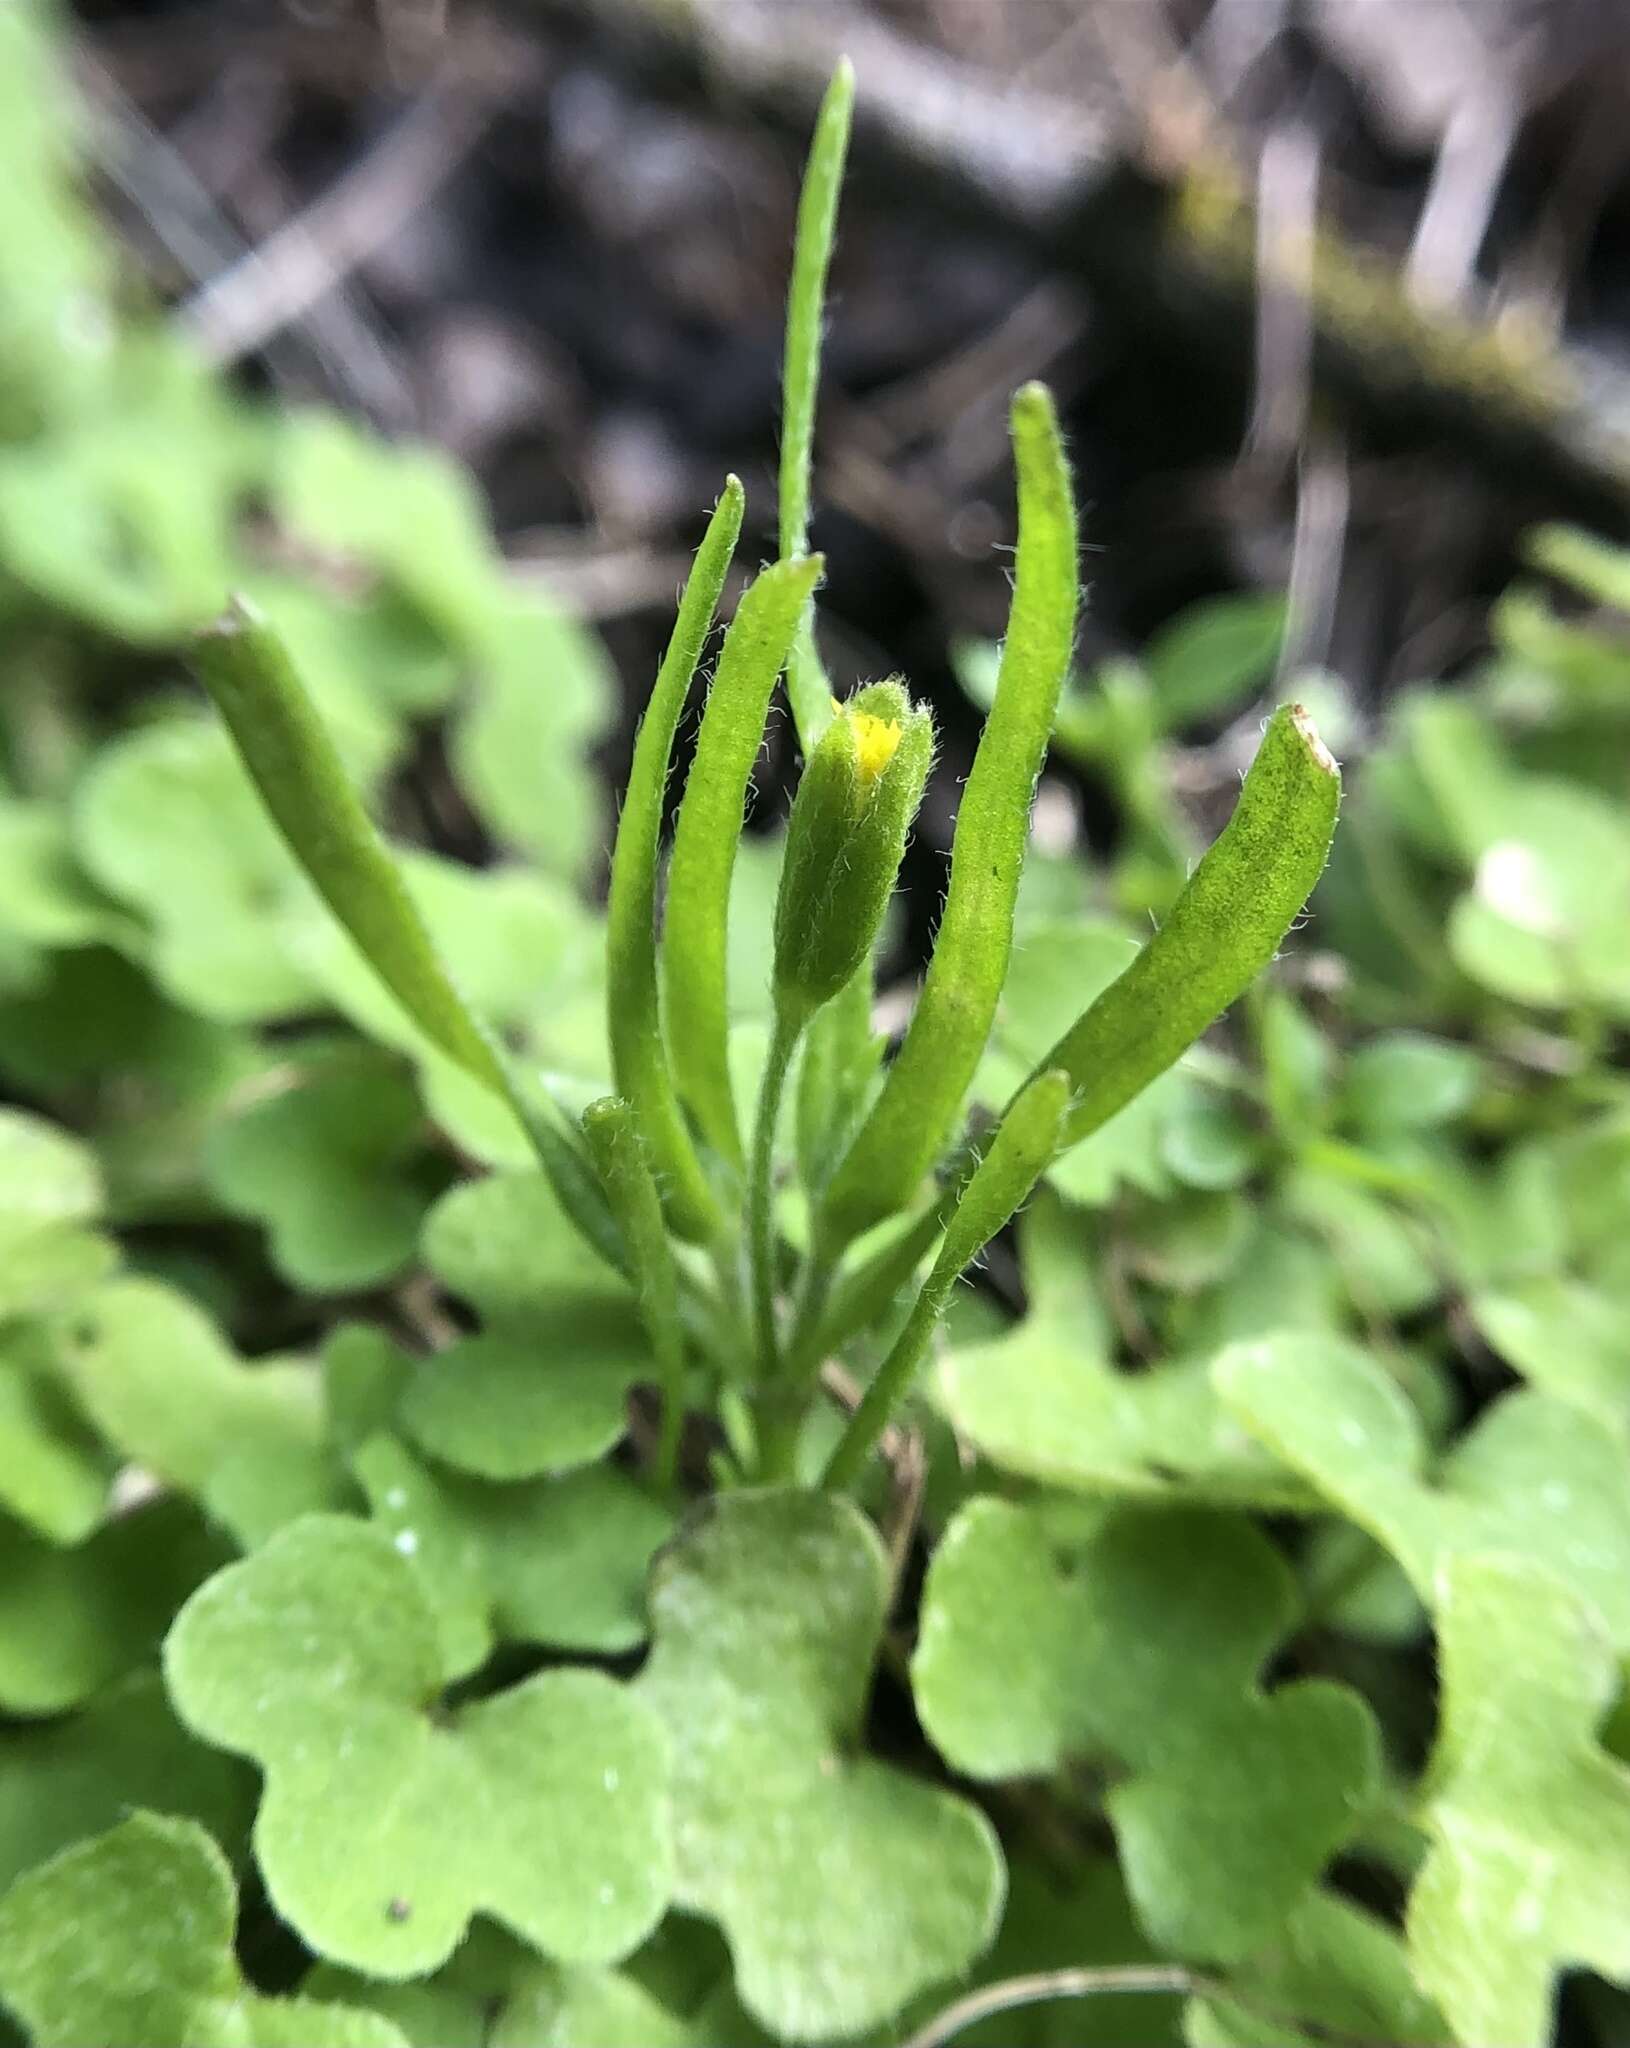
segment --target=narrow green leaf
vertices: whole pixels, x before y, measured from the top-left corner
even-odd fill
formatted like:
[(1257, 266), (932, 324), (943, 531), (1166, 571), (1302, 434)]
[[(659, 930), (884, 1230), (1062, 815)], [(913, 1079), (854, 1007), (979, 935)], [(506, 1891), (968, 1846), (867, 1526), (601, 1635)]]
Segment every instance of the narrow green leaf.
[(1018, 476), (1019, 532), (1015, 595), (995, 699), (960, 803), (948, 896), (921, 999), (883, 1089), (833, 1179), (824, 1204), (824, 1230), (840, 1242), (908, 1204), (953, 1125), (989, 1034), (1009, 962), (1015, 905), (1028, 830), (1029, 808), (1071, 654), (1077, 603), (1076, 527), (1069, 477), (1051, 397), (1034, 383), (1018, 392), (1012, 407), (1012, 435)]
[(918, 1271), (941, 1237), (950, 1204), (943, 1196), (890, 1231), (880, 1246), (839, 1278), (825, 1307), (821, 1309), (789, 1358), (789, 1371), (809, 1375), (844, 1345), (883, 1316)]
[(604, 1097), (584, 1111), (583, 1130), (628, 1251), (641, 1313), (661, 1377), (663, 1398), (662, 1434), (655, 1458), (658, 1483), (670, 1490), (675, 1481), (683, 1405), (683, 1343), (680, 1319), (678, 1275), (642, 1133), (630, 1106), (619, 1097)]
[[(784, 558), (800, 557), (807, 550), (811, 489), (811, 467), (825, 294), (853, 108), (855, 74), (846, 57), (839, 61), (819, 111), (800, 197), (786, 325), (780, 479), (780, 544)], [(807, 757), (830, 717), (830, 692), (814, 643), (812, 602), (806, 601), (788, 661), (788, 691), (800, 743)]]
[(508, 1089), (495, 1052), (453, 987), (433, 949), (418, 913), (274, 632), (239, 603), (193, 641), (195, 670), (217, 706), (274, 821), (324, 899), (403, 1007), (439, 1048), (499, 1093)]
[(1274, 955), (1322, 873), (1334, 830), (1341, 788), (1339, 770), (1299, 706), (1283, 706), (1274, 714), (1227, 827), (1201, 861), (1159, 932), (1038, 1065), (1067, 1071), (1077, 1092), (1063, 1134), (1066, 1147), (1087, 1137), (1171, 1065), (1242, 992)]
[(702, 1239), (711, 1235), (717, 1213), (678, 1104), (661, 1035), (655, 936), (658, 859), (663, 803), (675, 732), (710, 627), (741, 524), (745, 498), (739, 480), (730, 475), (708, 527), (681, 600), (676, 624), (638, 732), (612, 860), (606, 934), (607, 1016), (613, 1075), (618, 1091), (633, 1107), (664, 1183), (668, 1214), (682, 1234)]
[(276, 634), (239, 602), (192, 642), (195, 669), (223, 717), (271, 817), (314, 885), (381, 980), (431, 1042), (514, 1109), (576, 1225), (603, 1255), (619, 1260), (616, 1233), (586, 1165), (552, 1119), (554, 1110), (520, 1088), (446, 973), (394, 862), (369, 818)]
[(772, 1218), (775, 1141), (780, 1122), (784, 1090), (804, 1021), (803, 1014), (781, 1007), (777, 1013), (761, 1073), (745, 1199), (746, 1244), (754, 1335), (760, 1377), (766, 1380), (776, 1374), (780, 1361), (780, 1344), (775, 1311), (777, 1242)]
[(670, 1051), (678, 1093), (714, 1150), (739, 1166), (743, 1155), (727, 1060), (728, 1021), (726, 933), (730, 886), (749, 779), (762, 743), (770, 697), (787, 655), (798, 615), (821, 573), (821, 559), (814, 557), (780, 562), (760, 574), (742, 598), (723, 644), (677, 822), (669, 878), (662, 961)]
[(938, 1256), (900, 1335), (870, 1384), (830, 1459), (822, 1484), (835, 1489), (852, 1483), (911, 1384), (958, 1277), (1019, 1208), (1054, 1155), (1070, 1101), (1070, 1080), (1060, 1071), (1041, 1073), (1025, 1087), (1005, 1116), (951, 1216)]

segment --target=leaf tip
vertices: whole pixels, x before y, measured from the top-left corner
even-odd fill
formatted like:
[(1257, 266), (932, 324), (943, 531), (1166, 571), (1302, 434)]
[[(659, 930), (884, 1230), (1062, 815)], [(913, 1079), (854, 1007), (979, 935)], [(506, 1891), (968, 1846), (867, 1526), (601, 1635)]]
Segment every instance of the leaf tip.
[(1056, 407), (1050, 388), (1039, 380), (1030, 380), (1016, 389), (1011, 402), (1012, 419), (1015, 426), (1049, 426), (1056, 429), (1057, 423)]
[(224, 609), (197, 629), (196, 638), (200, 641), (229, 640), (263, 625), (265, 617), (259, 606), (243, 592), (230, 592)]
[(1339, 765), (1320, 736), (1309, 713), (1301, 704), (1293, 704), (1288, 707), (1291, 724), (1306, 746), (1314, 766), (1323, 772), (1339, 778)]

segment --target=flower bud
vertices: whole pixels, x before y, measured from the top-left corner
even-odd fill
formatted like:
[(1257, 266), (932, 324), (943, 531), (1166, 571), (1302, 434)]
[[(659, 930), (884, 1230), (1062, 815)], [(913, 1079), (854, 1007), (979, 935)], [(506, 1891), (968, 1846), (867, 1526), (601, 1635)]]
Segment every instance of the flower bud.
[(774, 988), (777, 1009), (798, 1025), (838, 993), (870, 953), (896, 880), (907, 834), (919, 806), (933, 750), (933, 724), (927, 709), (913, 707), (900, 683), (892, 681), (868, 686), (841, 705), (807, 761), (793, 805), (776, 910)]

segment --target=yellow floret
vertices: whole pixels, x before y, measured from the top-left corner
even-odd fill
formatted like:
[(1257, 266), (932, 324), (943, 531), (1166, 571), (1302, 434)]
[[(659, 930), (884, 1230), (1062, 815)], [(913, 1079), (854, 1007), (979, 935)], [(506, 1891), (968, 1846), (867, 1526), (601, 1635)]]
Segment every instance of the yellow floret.
[(895, 755), (901, 738), (902, 728), (898, 721), (883, 719), (863, 711), (848, 711), (855, 734), (858, 773), (862, 784), (868, 784), (880, 777)]

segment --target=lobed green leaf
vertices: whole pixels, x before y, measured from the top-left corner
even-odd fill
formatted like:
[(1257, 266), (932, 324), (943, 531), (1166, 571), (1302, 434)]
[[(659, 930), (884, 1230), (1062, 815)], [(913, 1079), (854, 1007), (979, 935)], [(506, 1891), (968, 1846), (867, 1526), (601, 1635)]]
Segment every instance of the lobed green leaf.
[(179, 1604), (231, 1551), (184, 1500), (163, 1497), (105, 1523), (84, 1544), (68, 1549), (34, 1536), (0, 1516), (0, 1706), (17, 1716), (49, 1716), (75, 1707), (152, 1656)]
[(1148, 1933), (1162, 1947), (1196, 1959), (1233, 1960), (1271, 1939), (1288, 1911), (1351, 1833), (1377, 1783), (1379, 1735), (1359, 1695), (1319, 1679), (1263, 1690), (1256, 1674), (1296, 1617), (1291, 1574), (1262, 1535), (1244, 1520), (1190, 1510), (1112, 1515), (1075, 1556), (1060, 1555), (1035, 1512), (988, 1498), (966, 1506), (943, 1538), (930, 1568), (912, 1680), (927, 1732), (956, 1769), (987, 1780), (1055, 1772), (1072, 1759), (1108, 1764), (1118, 1775), (1107, 1801), (1132, 1899)]
[(1247, 1429), (1330, 1503), (1392, 1553), (1429, 1606), (1447, 1563), (1463, 1554), (1511, 1551), (1547, 1568), (1595, 1612), (1613, 1644), (1630, 1649), (1630, 1454), (1623, 1437), (1583, 1410), (1527, 1387), (1499, 1397), (1441, 1459), (1434, 1459), (1419, 1413), (1385, 1370), (1356, 1345), (1333, 1337), (1288, 1334), (1230, 1347), (1217, 1361), (1213, 1373), (1223, 1402)]
[(673, 1516), (624, 1471), (605, 1463), (518, 1484), (493, 1484), (416, 1460), (396, 1439), (380, 1430), (358, 1447), (352, 1466), (379, 1523), (417, 1572), (436, 1612), (447, 1679), (463, 1677), (483, 1663), (496, 1643), (526, 1643), (597, 1655), (621, 1654), (638, 1648), (646, 1638), (645, 1577), (652, 1554), (672, 1534)]
[(783, 2040), (814, 2041), (860, 2033), (895, 2014), (918, 1990), (961, 1972), (991, 1938), (1002, 1897), (1002, 1865), (990, 1823), (969, 1802), (859, 1752), (860, 1723), (887, 1599), (887, 1569), (871, 1525), (847, 1502), (805, 1492), (731, 1494), (714, 1501), (658, 1561), (650, 1588), (654, 1648), (635, 1689), (665, 1721), (675, 1746), (676, 1903), (719, 1922), (731, 1950), (740, 2000), (762, 2024)]
[(86, 1414), (121, 1455), (195, 1498), (250, 1547), (288, 1519), (335, 1502), (339, 1477), (324, 1452), (318, 1382), (310, 1367), (296, 1362), (247, 1363), (236, 1355), (211, 1320), (194, 1302), (157, 1281), (121, 1277), (94, 1291), (53, 1327), (54, 1351), (62, 1378)]
[(292, 1062), (287, 1085), (261, 1094), (216, 1124), (205, 1145), (205, 1169), (213, 1189), (230, 1208), (265, 1223), (275, 1262), (294, 1284), (317, 1295), (364, 1287), (388, 1280), (410, 1262), (432, 1187), (421, 1152), (425, 1123), (416, 1090), (397, 1064), (365, 1047), (345, 1046), (316, 1057)]
[(1541, 1563), (1509, 1553), (1447, 1558), (1433, 1590), (1439, 1633), (1442, 1711), (1421, 1819), (1432, 1844), (1410, 1896), (1406, 1926), (1411, 1961), (1418, 1981), (1438, 1999), (1462, 2043), (1542, 2048), (1553, 2039), (1555, 1983), (1562, 1969), (1585, 1967), (1620, 1984), (1630, 1983), (1630, 1768), (1598, 1746), (1595, 1731), (1621, 1686), (1619, 1665), (1591, 1610)]
[(407, 1555), (383, 1530), (341, 1517), (311, 1516), (283, 1531), (253, 1558), (217, 1574), (182, 1609), (165, 1643), (165, 1677), (181, 1718), (207, 1741), (257, 1760), (267, 1777), (255, 1834), (256, 1856), (277, 1910), (326, 1957), (389, 1979), (421, 1975), (451, 1955), (474, 1913), (486, 1912), (550, 1955), (576, 1962), (614, 1961), (648, 1933), (668, 1901), (667, 1749), (653, 1715), (637, 1700), (599, 1672), (552, 1669), (450, 1715), (439, 1709), (442, 1652), (435, 1616)]
[(22, 1877), (0, 1902), (0, 1997), (25, 2020), (36, 2048), (84, 2048), (87, 2043), (117, 2043), (123, 2048), (298, 2048), (409, 2048), (405, 2036), (384, 2018), (344, 2006), (266, 1998), (246, 1985), (233, 1954), (236, 1902), (230, 1867), (211, 1837), (194, 1822), (139, 1811), (113, 1829), (65, 1852)]
[(65, 1848), (116, 1825), (134, 1806), (196, 1820), (236, 1857), (245, 1853), (254, 1804), (253, 1776), (245, 1765), (196, 1741), (177, 1721), (155, 1668), (134, 1671), (105, 1688), (74, 1713), (6, 1729), (0, 1747), (0, 1895), (22, 1873)]
[(1135, 1372), (1115, 1363), (1115, 1333), (1101, 1272), (1108, 1253), (1079, 1214), (1044, 1192), (1019, 1220), (1018, 1248), (1028, 1307), (1026, 1315), (997, 1335), (948, 1348), (934, 1372), (934, 1398), (961, 1436), (1008, 1474), (1089, 1495), (1282, 1508), (1310, 1505), (1307, 1484), (1241, 1433), (1211, 1386), (1207, 1357), (1169, 1357)]

